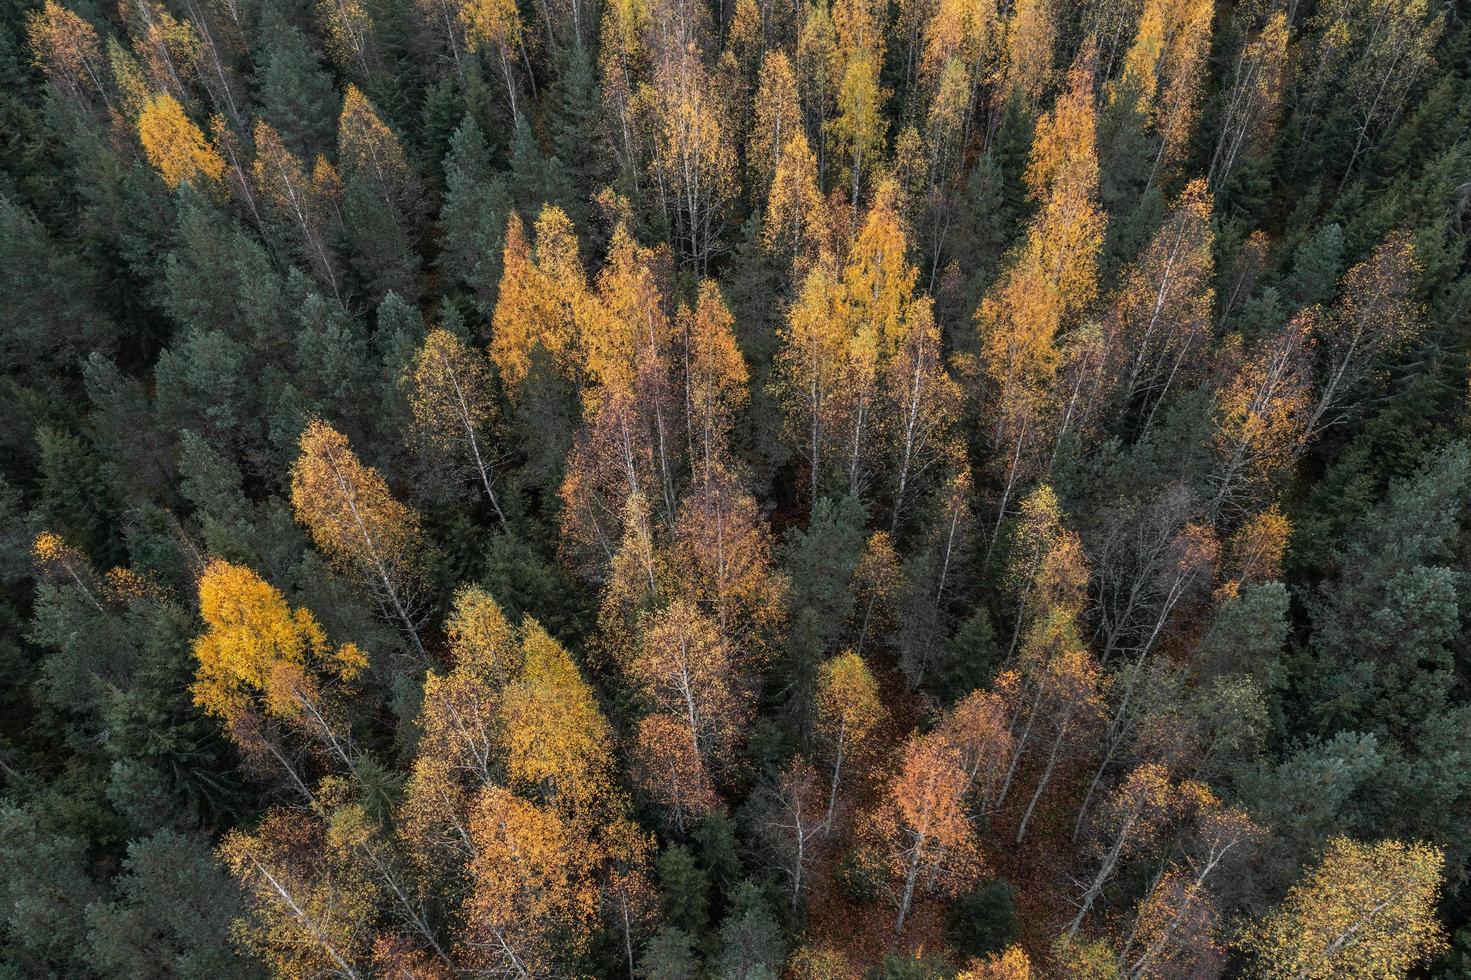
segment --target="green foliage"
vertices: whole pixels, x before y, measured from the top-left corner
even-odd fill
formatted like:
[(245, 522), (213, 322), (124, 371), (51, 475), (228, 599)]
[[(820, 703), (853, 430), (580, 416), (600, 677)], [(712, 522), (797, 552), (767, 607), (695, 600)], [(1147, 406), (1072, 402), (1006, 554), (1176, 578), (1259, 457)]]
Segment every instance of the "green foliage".
[(786, 945), (780, 929), (760, 889), (749, 882), (742, 882), (733, 889), (730, 906), (719, 928), (718, 937), (720, 951), (712, 963), (714, 974), (724, 980), (774, 980), (779, 976)]
[(951, 907), (948, 916), (946, 938), (951, 947), (964, 958), (983, 956), (1002, 951), (1018, 937), (1019, 928), (1014, 902), (1014, 891), (1009, 883), (998, 879), (957, 899)]
[(699, 866), (688, 848), (676, 844), (668, 847), (660, 854), (657, 863), (657, 873), (664, 921), (675, 929), (694, 936), (702, 935), (708, 926), (709, 902), (708, 892), (710, 883), (707, 875)]
[(639, 963), (638, 976), (643, 980), (693, 980), (700, 976), (700, 962), (695, 952), (694, 938), (677, 927), (665, 926), (646, 945)]

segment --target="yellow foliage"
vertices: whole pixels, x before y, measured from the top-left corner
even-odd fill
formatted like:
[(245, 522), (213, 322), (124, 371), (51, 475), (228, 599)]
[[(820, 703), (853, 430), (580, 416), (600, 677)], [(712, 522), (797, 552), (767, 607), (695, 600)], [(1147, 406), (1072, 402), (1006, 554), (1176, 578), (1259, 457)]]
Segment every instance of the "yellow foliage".
[(1367, 845), (1340, 836), (1329, 842), (1319, 865), (1294, 887), (1276, 911), (1246, 931), (1241, 946), (1256, 956), (1265, 980), (1350, 980), (1401, 977), (1447, 945), (1436, 911), (1445, 857), (1438, 848), (1425, 844), (1406, 844), (1392, 839)]
[(309, 421), (300, 439), (300, 454), (292, 469), (291, 499), (295, 517), (307, 527), (316, 545), (338, 565), (372, 579), (393, 579), (395, 569), (409, 560), (418, 538), (418, 516), (393, 497), (379, 472), (361, 463), (343, 435), (321, 420)]
[(1126, 54), (1120, 82), (1111, 90), (1114, 98), (1125, 92), (1134, 97), (1145, 118), (1153, 122), (1162, 142), (1160, 162), (1167, 164), (1177, 159), (1188, 142), (1198, 108), (1210, 49), (1214, 4), (1207, 0), (1146, 0), (1132, 45)]
[(101, 48), (96, 32), (86, 20), (52, 0), (46, 0), (42, 7), (28, 12), (25, 19), (27, 36), (35, 62), (50, 79), (75, 93), (87, 87), (105, 97)]
[(185, 114), (179, 103), (167, 93), (158, 93), (146, 102), (138, 118), (139, 136), (148, 159), (171, 189), (186, 181), (193, 183), (219, 182), (224, 175), (225, 163), (215, 148), (208, 143), (202, 131)]
[(763, 242), (768, 249), (797, 253), (817, 251), (820, 236), (814, 233), (820, 229), (823, 201), (818, 185), (816, 159), (803, 132), (799, 129), (788, 138), (772, 176), (764, 214)]
[(502, 52), (512, 51), (521, 44), (523, 30), (519, 12), (514, 0), (469, 0), (460, 8), (459, 17), (464, 26), (469, 47), (472, 51), (487, 44)]
[(847, 651), (824, 662), (819, 669), (817, 696), (818, 731), (841, 751), (851, 754), (856, 748), (864, 745), (888, 714), (880, 699), (877, 682), (867, 664), (855, 652)]
[(386, 201), (399, 207), (410, 206), (410, 190), (414, 179), (403, 149), (398, 139), (383, 121), (366, 97), (355, 85), (348, 84), (338, 122), (338, 162), (348, 180), (362, 174), (372, 181)]
[(478, 585), (462, 586), (455, 594), (452, 612), (445, 626), (451, 656), (456, 668), (467, 670), (498, 684), (504, 684), (520, 670), (522, 658), (512, 627), (494, 598)]
[(379, 889), (360, 857), (365, 831), (360, 808), (348, 807), (351, 811), (328, 827), (315, 814), (278, 808), (269, 812), (253, 833), (229, 831), (218, 851), (244, 890), (250, 917), (236, 921), (236, 936), (282, 980), (309, 980), (327, 975), (349, 975), (366, 960), (373, 937)]
[(531, 365), (534, 350), (539, 346), (551, 357), (553, 365), (568, 373), (573, 369), (579, 322), (590, 296), (571, 221), (561, 209), (551, 204), (543, 208), (535, 225), (535, 248), (527, 242), (524, 227), (516, 215), (509, 218), (503, 256), (503, 269), (494, 320), (490, 351), (508, 397), (515, 402)]
[(229, 720), (258, 698), (264, 698), (267, 711), (280, 717), (296, 717), (302, 709), (298, 687), (309, 682), (309, 670), (322, 669), (343, 680), (350, 680), (368, 665), (365, 653), (353, 643), (331, 648), (321, 627), (306, 608), (292, 609), (280, 592), (249, 569), (217, 559), (209, 564), (199, 582), (199, 605), (207, 631), (193, 643), (197, 663), (196, 680), (192, 688), (195, 703), (209, 713)]
[(317, 15), (323, 26), (329, 53), (340, 68), (354, 71), (363, 76), (368, 74), (367, 57), (369, 38), (374, 26), (371, 15), (360, 0), (317, 0)]
[(973, 959), (962, 972), (957, 975), (955, 980), (1032, 980), (1034, 975), (1030, 959), (1024, 950), (1018, 946), (1010, 946), (1001, 953), (993, 954), (983, 959)]
[(507, 771), (513, 784), (533, 790), (566, 814), (580, 814), (606, 790), (611, 769), (611, 732), (591, 689), (565, 649), (533, 619), (527, 618), (522, 623), (524, 664), (518, 677), (504, 691), (501, 710)]
[(753, 176), (751, 188), (754, 194), (764, 190), (782, 165), (789, 143), (802, 132), (802, 119), (795, 74), (785, 53), (773, 50), (763, 59), (758, 77), (754, 106), (754, 118), (747, 146), (747, 165)]
[(1003, 90), (1005, 97), (1018, 96), (1027, 110), (1035, 108), (1049, 89), (1055, 75), (1053, 66), (1057, 29), (1053, 0), (1018, 0), (1008, 21), (1006, 30), (1007, 48)]
[(596, 856), (590, 843), (553, 810), (536, 806), (500, 787), (487, 786), (473, 806), (469, 832), (474, 844), (474, 858), (469, 867), (473, 890), (465, 907), (467, 925), (461, 940), (462, 965), (497, 975), (554, 976), (554, 963), (585, 948), (595, 926), (598, 903), (597, 886), (590, 873)]

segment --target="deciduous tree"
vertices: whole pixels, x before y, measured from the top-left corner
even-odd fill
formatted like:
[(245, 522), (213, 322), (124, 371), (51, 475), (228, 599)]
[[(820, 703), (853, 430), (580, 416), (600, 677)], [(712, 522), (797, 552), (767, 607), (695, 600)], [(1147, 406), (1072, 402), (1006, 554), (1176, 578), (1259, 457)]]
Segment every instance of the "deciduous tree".
[(904, 746), (901, 766), (865, 823), (863, 833), (867, 849), (883, 872), (897, 909), (895, 931), (900, 934), (918, 893), (929, 892), (953, 895), (978, 880), (984, 866), (980, 844), (962, 805), (968, 778), (958, 755), (942, 737), (914, 735)]
[(411, 385), (410, 402), (416, 436), (431, 448), (444, 452), (468, 450), (486, 494), (504, 529), (510, 529), (493, 487), (492, 472), (495, 460), (489, 457), (489, 446), (481, 448), (487, 427), (494, 422), (495, 410), (491, 395), (489, 369), (479, 352), (473, 350), (446, 329), (433, 329), (416, 353), (408, 380)]
[(352, 979), (367, 977), (377, 890), (350, 843), (310, 812), (276, 809), (269, 812), (253, 833), (231, 831), (220, 846), (220, 855), (247, 893), (252, 915), (243, 923), (241, 934), (249, 948), (268, 963), (276, 975), (297, 978), (334, 974)]
[(222, 157), (205, 138), (203, 132), (187, 116), (178, 102), (166, 92), (159, 92), (144, 104), (137, 121), (139, 137), (148, 159), (171, 190), (186, 182), (197, 185), (202, 190), (212, 183), (218, 183), (224, 177), (226, 165)]
[(596, 856), (582, 837), (556, 812), (521, 799), (502, 787), (490, 786), (481, 793), (472, 810), (470, 832), (476, 851), (469, 868), (473, 888), (466, 904), (466, 926), (459, 938), (460, 961), (468, 966), (502, 976), (546, 976), (587, 946), (597, 919), (598, 893), (591, 872)]
[(831, 755), (831, 775), (825, 814), (822, 819), (824, 833), (830, 833), (837, 802), (844, 762), (855, 760), (861, 763), (870, 749), (877, 728), (886, 720), (888, 713), (880, 700), (877, 682), (866, 663), (855, 653), (848, 651), (823, 663), (819, 670), (817, 693), (817, 729)]
[(296, 518), (306, 526), (317, 546), (337, 565), (362, 580), (384, 606), (395, 617), (421, 658), (425, 654), (411, 610), (414, 563), (419, 542), (418, 515), (393, 497), (379, 472), (361, 463), (343, 435), (318, 418), (309, 422), (300, 439), (300, 453), (292, 469), (291, 498)]
[(1388, 840), (1368, 845), (1340, 837), (1330, 840), (1317, 867), (1292, 889), (1277, 910), (1246, 932), (1242, 947), (1256, 956), (1264, 976), (1271, 978), (1303, 978), (1403, 976), (1446, 944), (1435, 911), (1445, 857), (1433, 846)]
[(352, 770), (359, 754), (337, 706), (330, 701), (324, 689), (334, 681), (351, 681), (367, 664), (366, 654), (352, 643), (333, 647), (315, 618), (305, 609), (292, 609), (279, 591), (246, 568), (217, 559), (209, 564), (199, 582), (200, 612), (208, 630), (195, 641), (196, 679), (192, 689), (196, 705), (227, 722), (231, 733), (244, 747), (269, 750), (308, 800), (312, 797), (301, 776), (265, 734), (251, 717), (262, 715), (292, 724), (327, 748), (345, 770)]

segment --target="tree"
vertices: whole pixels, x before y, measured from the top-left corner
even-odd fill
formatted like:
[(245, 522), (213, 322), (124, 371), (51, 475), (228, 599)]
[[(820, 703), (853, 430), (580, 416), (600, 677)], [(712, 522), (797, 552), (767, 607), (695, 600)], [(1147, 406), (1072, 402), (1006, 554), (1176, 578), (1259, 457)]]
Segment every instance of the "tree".
[(77, 587), (99, 613), (106, 613), (99, 599), (100, 588), (95, 569), (82, 553), (66, 543), (61, 536), (49, 531), (42, 531), (33, 541), (31, 555), (43, 580), (65, 580)]
[(958, 140), (963, 144), (971, 130), (989, 62), (1000, 57), (998, 38), (1002, 31), (995, 3), (968, 0), (940, 0), (924, 28), (924, 48), (922, 71), (935, 93), (934, 107), (949, 103), (955, 108), (930, 112), (932, 120), (940, 116), (953, 116), (955, 109), (960, 109)]
[(375, 25), (370, 13), (360, 0), (318, 0), (316, 10), (325, 38), (327, 50), (343, 73), (353, 73), (365, 84), (373, 78), (372, 42)]
[(352, 979), (368, 976), (367, 962), (372, 936), (373, 914), (378, 892), (355, 853), (353, 842), (311, 813), (276, 808), (267, 814), (253, 834), (232, 830), (223, 841), (218, 852), (247, 893), (251, 915), (240, 930), (245, 943), (279, 975), (293, 978), (334, 973)]
[(1221, 567), (1222, 584), (1217, 590), (1217, 595), (1224, 599), (1235, 599), (1244, 588), (1280, 579), (1282, 575), (1282, 562), (1292, 530), (1290, 523), (1275, 503), (1248, 517), (1232, 535), (1223, 549)]
[(686, 599), (678, 597), (652, 617), (626, 669), (650, 705), (684, 727), (703, 768), (714, 773), (728, 763), (750, 717), (750, 698), (729, 644), (714, 622)]
[(1076, 752), (1080, 745), (1087, 744), (1090, 730), (1100, 716), (1099, 691), (1101, 684), (1093, 661), (1086, 651), (1067, 649), (1046, 663), (1044, 677), (1038, 686), (1045, 697), (1049, 710), (1045, 719), (1052, 742), (1045, 766), (1018, 827), (1016, 840), (1018, 844), (1024, 839), (1031, 816), (1047, 787), (1059, 761), (1066, 752)]
[(1191, 783), (1179, 788), (1182, 807), (1193, 826), (1185, 845), (1184, 865), (1173, 865), (1159, 875), (1149, 894), (1141, 901), (1129, 937), (1120, 953), (1127, 976), (1134, 980), (1188, 972), (1214, 971), (1225, 955), (1219, 932), (1222, 889), (1217, 882), (1239, 871), (1264, 832), (1244, 811), (1225, 808), (1204, 785)]
[(472, 886), (466, 905), (466, 926), (459, 939), (459, 961), (474, 969), (512, 976), (543, 976), (587, 946), (598, 913), (597, 888), (589, 873), (595, 858), (587, 843), (554, 811), (520, 799), (504, 788), (492, 785), (481, 792), (473, 807), (470, 830), (475, 855), (469, 867)]
[(825, 248), (830, 248), (831, 216), (820, 193), (816, 159), (805, 134), (799, 129), (789, 137), (772, 178), (763, 216), (761, 244), (768, 253), (790, 259), (794, 270), (805, 270), (813, 257), (821, 255)]
[(1147, 762), (1135, 769), (1114, 793), (1099, 817), (1098, 869), (1082, 895), (1077, 913), (1068, 925), (1067, 938), (1072, 940), (1105, 887), (1119, 870), (1121, 859), (1146, 848), (1171, 814), (1175, 794), (1164, 767)]
[(857, 623), (857, 634), (853, 650), (860, 658), (871, 632), (880, 637), (888, 635), (895, 625), (898, 605), (905, 587), (904, 573), (900, 557), (888, 533), (879, 530), (871, 535), (854, 569), (852, 583)]
[(639, 724), (634, 751), (635, 776), (641, 788), (669, 811), (672, 825), (683, 834), (688, 818), (704, 816), (714, 810), (719, 802), (708, 771), (688, 726), (677, 717), (667, 713), (653, 713), (644, 717)]
[(505, 531), (510, 527), (492, 485), (493, 459), (488, 461), (482, 451), (480, 439), (494, 419), (494, 406), (491, 400), (489, 368), (478, 354), (445, 329), (434, 329), (428, 334), (415, 356), (409, 380), (412, 386), (410, 402), (416, 436), (428, 446), (439, 451), (453, 451), (467, 445), (486, 494)]
[(1211, 478), (1217, 488), (1212, 510), (1218, 513), (1230, 504), (1238, 506), (1242, 494), (1260, 492), (1271, 485), (1303, 450), (1311, 414), (1311, 349), (1317, 315), (1312, 310), (1295, 318), (1274, 334), (1264, 338), (1244, 357), (1240, 341), (1227, 345), (1224, 354), (1231, 372), (1219, 393), (1216, 446), (1220, 461)]
[(1038, 120), (1025, 175), (1025, 184), (1041, 207), (1028, 230), (1020, 264), (1023, 269), (1037, 269), (1057, 297), (1061, 323), (1095, 299), (1097, 288), (1096, 258), (1102, 239), (1104, 219), (1097, 206), (1098, 174), (1093, 91), (1097, 51), (1086, 45), (1069, 73), (1067, 90), (1059, 95), (1053, 109)]
[(1286, 12), (1276, 10), (1268, 19), (1254, 38), (1243, 45), (1234, 65), (1230, 85), (1222, 97), (1221, 122), (1208, 173), (1208, 182), (1211, 189), (1218, 190), (1226, 184), (1244, 154), (1260, 154), (1265, 152), (1278, 124), (1288, 68), (1288, 44), (1290, 31)]
[(873, 40), (855, 43), (844, 59), (841, 77), (836, 94), (837, 116), (826, 124), (838, 154), (845, 157), (851, 191), (850, 199), (855, 220), (865, 167), (872, 167), (875, 161), (882, 158), (886, 137), (887, 123), (883, 115), (883, 105), (888, 94), (880, 86), (881, 49)]
[(788, 579), (773, 567), (771, 532), (759, 513), (756, 500), (739, 485), (728, 470), (717, 464), (690, 490), (680, 508), (671, 557), (675, 566), (684, 570), (683, 594), (701, 603), (731, 647), (736, 661), (748, 665), (764, 662), (786, 617)]
[(1057, 32), (1056, 15), (1050, 0), (1023, 0), (1014, 6), (1006, 27), (1005, 73), (1000, 92), (1001, 101), (1019, 100), (1022, 109), (1029, 115), (1034, 114), (1053, 82)]
[(502, 277), (502, 262), (512, 207), (506, 182), (493, 165), (490, 148), (484, 132), (471, 116), (467, 115), (452, 135), (443, 163), (444, 179), (443, 203), (440, 209), (441, 251), (436, 267), (473, 292), (478, 310), (484, 315), (493, 316), (497, 290)]
[(817, 729), (831, 752), (832, 766), (823, 832), (830, 833), (837, 800), (844, 759), (862, 761), (878, 728), (886, 719), (888, 713), (880, 700), (877, 682), (866, 664), (857, 654), (849, 651), (827, 660), (820, 666), (817, 693)]
[(680, 412), (687, 407), (679, 389), (676, 367), (677, 337), (667, 286), (671, 258), (667, 249), (639, 246), (621, 219), (613, 233), (606, 265), (598, 277), (596, 299), (581, 327), (578, 349), (581, 375), (589, 381), (583, 393), (584, 422), (569, 458), (560, 493), (568, 516), (563, 522), (563, 539), (568, 551), (592, 577), (601, 577), (612, 557), (612, 542), (621, 536), (624, 505), (631, 495), (643, 494), (669, 525), (676, 520), (678, 485), (686, 464), (681, 452), (689, 445), (679, 431)]
[(1125, 57), (1121, 79), (1116, 91), (1136, 100), (1137, 109), (1152, 122), (1160, 143), (1150, 175), (1151, 184), (1162, 167), (1170, 167), (1179, 159), (1190, 138), (1198, 110), (1210, 48), (1213, 6), (1200, 0), (1145, 0), (1135, 38)]
[(796, 138), (801, 137), (800, 147), (807, 147), (803, 133), (797, 81), (790, 61), (784, 51), (772, 50), (763, 57), (758, 76), (753, 108), (754, 117), (747, 143), (746, 163), (751, 175), (750, 192), (757, 197), (769, 191), (774, 194), (773, 179), (787, 163), (786, 155)]
[(837, 289), (832, 270), (822, 263), (810, 269), (783, 325), (778, 329), (779, 345), (775, 360), (777, 394), (783, 405), (788, 430), (809, 468), (811, 502), (814, 506), (820, 495), (820, 483), (840, 427), (838, 388), (842, 380), (847, 343), (839, 328)]
[(1034, 975), (1029, 957), (1020, 946), (1012, 946), (999, 953), (991, 955), (983, 960), (972, 960), (961, 973), (957, 975), (957, 980), (1031, 980)]
[(322, 688), (330, 681), (352, 681), (368, 664), (366, 654), (351, 643), (332, 647), (317, 620), (305, 609), (291, 609), (280, 592), (246, 568), (215, 559), (206, 568), (199, 582), (200, 613), (208, 629), (193, 644), (198, 667), (192, 689), (195, 703), (209, 714), (225, 719), (233, 736), (246, 747), (263, 748), (272, 753), (308, 801), (313, 797), (296, 770), (258, 727), (253, 717), (261, 714), (293, 723), (326, 746), (345, 770), (354, 768), (358, 755), (346, 727)]
[(1011, 757), (1014, 743), (1004, 700), (996, 693), (978, 689), (960, 700), (944, 714), (936, 731), (953, 749), (967, 775), (966, 793), (979, 791), (977, 801), (980, 812), (988, 812), (996, 792), (1003, 767)]
[(1384, 356), (1394, 353), (1414, 337), (1419, 328), (1419, 313), (1412, 297), (1419, 272), (1411, 235), (1403, 231), (1392, 232), (1368, 259), (1349, 270), (1341, 285), (1339, 301), (1325, 318), (1315, 321), (1317, 354), (1320, 361), (1320, 393), (1308, 419), (1303, 439), (1309, 439), (1326, 427), (1342, 420), (1351, 409), (1344, 401), (1369, 378)]
[(818, 0), (804, 9), (798, 35), (796, 49), (796, 67), (804, 111), (809, 129), (817, 138), (816, 157), (819, 188), (825, 188), (824, 179), (828, 169), (827, 138), (838, 87), (841, 81), (843, 64), (838, 52), (838, 40), (828, 0)]
[(681, 48), (656, 69), (652, 83), (640, 88), (638, 95), (639, 112), (646, 115), (651, 149), (649, 172), (683, 258), (702, 276), (718, 249), (725, 208), (736, 192), (737, 162), (726, 107), (715, 91), (715, 80), (702, 64), (697, 48)]
[(1436, 847), (1389, 840), (1367, 845), (1340, 836), (1329, 842), (1317, 867), (1291, 889), (1278, 909), (1246, 931), (1241, 947), (1255, 956), (1266, 978), (1402, 976), (1445, 946), (1442, 930), (1434, 915), (1444, 858)]
[(952, 430), (959, 415), (961, 392), (944, 367), (939, 333), (928, 299), (917, 299), (906, 314), (906, 329), (903, 341), (889, 363), (882, 417), (886, 420), (885, 442), (896, 469), (890, 533), (898, 529), (915, 484), (957, 454), (952, 441)]
[(688, 458), (695, 480), (709, 486), (714, 479), (717, 467), (723, 467), (729, 454), (729, 439), (739, 412), (749, 403), (748, 368), (733, 333), (733, 318), (714, 282), (701, 281), (696, 307), (682, 306), (677, 317), (678, 346), (685, 401), (685, 416), (688, 439)]
[(265, 121), (257, 121), (254, 133), (256, 156), (252, 166), (252, 175), (255, 188), (272, 213), (291, 227), (297, 249), (317, 276), (326, 283), (335, 298), (341, 299), (337, 258), (329, 240), (340, 220), (337, 200), (342, 190), (333, 170), (319, 157), (319, 166), (309, 177), (300, 160), (287, 148), (275, 131)]
[(1059, 361), (1057, 334), (1097, 295), (1097, 258), (1102, 245), (1105, 219), (1098, 206), (1098, 165), (1095, 141), (1093, 78), (1096, 67), (1096, 47), (1084, 48), (1070, 73), (1068, 90), (1060, 95), (1052, 111), (1039, 119), (1025, 176), (1030, 193), (1041, 202), (1018, 256), (975, 311), (981, 337), (981, 368), (986, 379), (990, 437), (1001, 479), (998, 513), (987, 550), (988, 560), (1016, 490), (1039, 464), (1038, 440)]
[(231, 921), (242, 912), (242, 896), (238, 886), (217, 860), (201, 836), (162, 829), (129, 843), (123, 872), (115, 883), (116, 901), (99, 901), (87, 910), (89, 960), (99, 971), (116, 971), (123, 974), (146, 974), (161, 967), (185, 976), (244, 970), (247, 976), (263, 976), (261, 966), (245, 963), (230, 943)]
[(1206, 352), (1214, 300), (1212, 284), (1214, 277), (1211, 201), (1203, 180), (1189, 182), (1143, 255), (1128, 272), (1103, 327), (1110, 358), (1116, 362), (1110, 372), (1119, 380), (1122, 409), (1137, 411), (1144, 420), (1141, 428), (1147, 433), (1161, 404), (1176, 384), (1191, 379)]
[(426, 656), (411, 609), (415, 553), (419, 543), (418, 515), (394, 498), (379, 472), (361, 463), (343, 435), (318, 418), (308, 423), (300, 438), (300, 454), (292, 468), (291, 501), (296, 518), (306, 526), (317, 546), (338, 566), (358, 577), (396, 618), (421, 659)]
[(1414, 84), (1433, 58), (1432, 49), (1444, 26), (1443, 19), (1420, 0), (1377, 0), (1369, 2), (1337, 1), (1318, 11), (1316, 21), (1320, 31), (1316, 54), (1319, 60), (1318, 84), (1309, 90), (1314, 100), (1323, 97), (1322, 80), (1331, 80), (1342, 86), (1340, 92), (1346, 99), (1351, 125), (1356, 127), (1354, 143), (1344, 169), (1344, 181), (1361, 156), (1402, 113)]
[(782, 861), (782, 869), (790, 879), (792, 892), (790, 908), (796, 912), (808, 881), (808, 871), (815, 858), (819, 839), (825, 832), (826, 822), (822, 814), (821, 783), (817, 771), (801, 756), (795, 756), (782, 772), (772, 791), (773, 811), (767, 822), (767, 829), (776, 838)]
[(535, 349), (541, 347), (560, 370), (571, 371), (582, 307), (588, 298), (588, 288), (572, 223), (563, 210), (553, 205), (544, 206), (535, 224), (535, 245), (528, 244), (521, 219), (513, 214), (508, 220), (502, 264), (503, 270), (492, 325), (491, 356), (508, 397), (515, 403), (531, 366)]
[(1017, 593), (1017, 609), (1008, 657), (1014, 654), (1019, 640), (1036, 607), (1040, 606), (1043, 616), (1048, 612), (1048, 599), (1060, 598), (1057, 594), (1037, 596), (1034, 603), (1034, 592), (1048, 583), (1041, 575), (1049, 557), (1071, 544), (1061, 538), (1066, 532), (1062, 525), (1062, 514), (1055, 492), (1049, 484), (1042, 483), (1022, 500), (1020, 518), (1016, 526), (1007, 575), (1009, 590)]
[(374, 107), (355, 85), (348, 84), (338, 122), (338, 161), (345, 181), (363, 180), (392, 212), (402, 220), (418, 208), (416, 180), (399, 139), (383, 121)]
[(456, 592), (452, 614), (445, 625), (452, 668), (445, 674), (429, 671), (425, 678), (419, 721), (421, 732), (419, 756), (454, 769), (468, 772), (477, 785), (488, 783), (500, 771), (499, 759), (503, 736), (499, 716), (506, 687), (522, 672), (523, 654), (512, 627), (493, 598), (481, 588), (470, 586)]
[(957, 753), (941, 737), (914, 735), (905, 743), (901, 766), (888, 785), (879, 803), (866, 819), (863, 830), (864, 845), (883, 872), (897, 907), (895, 933), (901, 933), (917, 893), (924, 890), (952, 896), (978, 880), (984, 864), (978, 840), (962, 805), (968, 778)]
[[(1161, 557), (1161, 567), (1153, 573), (1157, 576), (1152, 588), (1137, 578), (1128, 602), (1143, 609), (1153, 606), (1153, 618), (1143, 620), (1138, 645), (1131, 650), (1132, 661), (1122, 668), (1115, 710), (1105, 738), (1102, 760), (1080, 807), (1074, 834), (1080, 832), (1090, 805), (1106, 771), (1115, 759), (1139, 715), (1138, 697), (1149, 674), (1151, 657), (1178, 609), (1210, 584), (1218, 561), (1219, 547), (1213, 527), (1189, 523), (1171, 535)], [(1104, 653), (1111, 653), (1123, 630), (1110, 630)]]
[(203, 133), (185, 114), (179, 103), (168, 93), (162, 92), (153, 96), (144, 104), (137, 121), (139, 137), (147, 157), (171, 190), (186, 182), (198, 184), (201, 190), (224, 177), (225, 162), (218, 152), (206, 141)]
[(514, 681), (503, 690), (500, 712), (500, 726), (506, 757), (506, 768), (510, 784), (525, 795), (532, 795), (570, 820), (592, 818), (609, 790), (612, 765), (609, 727), (588, 685), (565, 649), (534, 620), (528, 617), (522, 622), (522, 668)]
[(469, 51), (489, 48), (501, 71), (512, 115), (512, 126), (520, 126), (522, 119), (517, 74), (513, 64), (518, 53), (524, 54), (524, 29), (516, 3), (504, 0), (470, 0), (458, 9), (458, 17), (464, 30)]
[(1172, 866), (1159, 876), (1140, 904), (1130, 938), (1146, 947), (1143, 954), (1131, 959), (1129, 952), (1122, 955), (1127, 964), (1118, 975), (1132, 978), (1147, 978), (1184, 975), (1199, 976), (1218, 976), (1222, 970), (1223, 951), (1220, 936), (1220, 910), (1208, 892), (1194, 887), (1188, 876)]
[[(334, 141), (338, 98), (331, 76), (320, 66), (321, 54), (311, 37), (289, 21), (283, 13), (271, 7), (262, 9), (257, 41), (261, 57), (252, 80), (256, 87), (260, 121), (267, 123), (293, 151), (310, 158), (331, 148)], [(238, 125), (233, 127), (249, 133), (248, 126)]]
[(730, 906), (718, 930), (721, 948), (712, 965), (719, 975), (737, 980), (759, 980), (773, 976), (781, 966), (786, 945), (782, 930), (773, 916), (761, 889), (747, 880), (736, 886), (731, 897)]
[(25, 17), (27, 38), (35, 60), (50, 80), (78, 100), (95, 94), (107, 106), (111, 107), (111, 100), (103, 80), (107, 73), (96, 31), (86, 20), (52, 0), (48, 0), (41, 8), (29, 11)]

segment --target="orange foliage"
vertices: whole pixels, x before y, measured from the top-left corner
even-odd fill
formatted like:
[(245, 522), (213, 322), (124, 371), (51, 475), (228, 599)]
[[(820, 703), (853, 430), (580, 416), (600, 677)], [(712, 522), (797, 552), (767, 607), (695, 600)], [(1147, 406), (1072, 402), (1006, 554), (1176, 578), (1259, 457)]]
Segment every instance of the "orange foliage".
[(586, 947), (591, 937), (598, 910), (598, 891), (591, 872), (595, 856), (585, 840), (555, 812), (518, 798), (504, 788), (489, 785), (480, 795), (473, 806), (469, 831), (475, 852), (469, 868), (473, 888), (465, 906), (466, 925), (460, 937), (460, 962), (468, 968), (528, 976), (544, 976)]
[(984, 866), (980, 845), (963, 804), (968, 780), (960, 758), (946, 740), (938, 736), (915, 736), (904, 745), (902, 765), (873, 811), (867, 816), (862, 833), (868, 858), (884, 873), (885, 885), (897, 907), (896, 932), (901, 932), (918, 893), (953, 895), (978, 881)]

